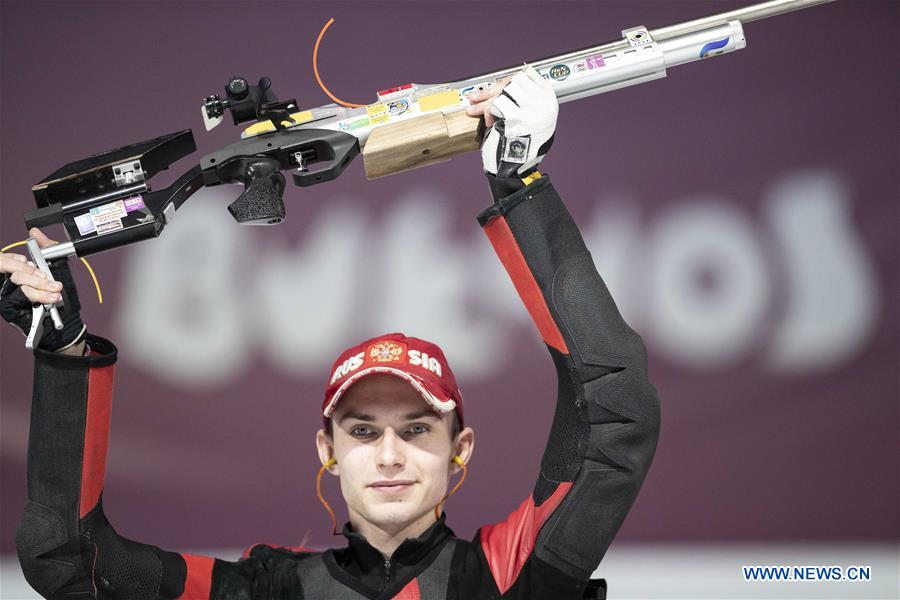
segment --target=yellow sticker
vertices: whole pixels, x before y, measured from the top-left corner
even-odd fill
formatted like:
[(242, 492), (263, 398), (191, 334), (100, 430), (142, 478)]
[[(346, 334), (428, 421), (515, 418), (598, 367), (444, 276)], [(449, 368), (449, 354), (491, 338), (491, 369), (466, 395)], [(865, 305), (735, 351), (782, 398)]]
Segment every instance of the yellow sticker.
[(458, 90), (454, 89), (422, 97), (418, 99), (420, 111), (425, 112), (460, 103), (460, 96)]
[[(257, 123), (244, 130), (242, 136), (243, 138), (270, 132), (276, 129), (270, 120), (261, 123)], [(311, 111), (307, 110), (302, 112), (294, 113), (290, 115), (294, 121), (293, 124), (287, 121), (283, 121), (283, 124), (288, 127), (312, 120), (313, 116)]]
[(388, 121), (390, 117), (387, 107), (384, 103), (378, 103), (366, 106), (367, 113), (372, 124), (376, 124)]

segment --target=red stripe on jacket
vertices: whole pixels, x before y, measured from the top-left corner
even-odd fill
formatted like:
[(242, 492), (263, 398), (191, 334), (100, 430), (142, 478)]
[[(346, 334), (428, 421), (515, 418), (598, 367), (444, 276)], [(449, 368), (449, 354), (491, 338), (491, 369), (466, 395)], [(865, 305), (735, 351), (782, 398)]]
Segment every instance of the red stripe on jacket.
[(179, 596), (177, 600), (209, 600), (210, 598), (212, 579), (212, 574), (214, 559), (210, 557), (182, 554), (181, 556), (185, 561), (187, 568), (187, 573), (183, 593)]
[(82, 462), (81, 489), (79, 504), (79, 517), (82, 518), (97, 505), (103, 487), (108, 445), (112, 391), (115, 365), (90, 369), (88, 377), (88, 393), (84, 439), (84, 448)]
[(422, 600), (418, 583), (418, 579), (414, 578), (399, 592), (391, 600)]
[(505, 593), (516, 580), (522, 568), (532, 552), (537, 537), (543, 525), (560, 504), (574, 482), (561, 482), (550, 497), (545, 500), (539, 507), (535, 507), (533, 497), (529, 496), (521, 505), (502, 522), (482, 527), (480, 537), (482, 548), (494, 579), (501, 594)]
[(564, 354), (568, 354), (567, 346), (551, 314), (541, 291), (521, 251), (505, 218), (500, 216), (492, 219), (484, 229), (496, 253), (511, 279), (521, 299), (546, 343)]

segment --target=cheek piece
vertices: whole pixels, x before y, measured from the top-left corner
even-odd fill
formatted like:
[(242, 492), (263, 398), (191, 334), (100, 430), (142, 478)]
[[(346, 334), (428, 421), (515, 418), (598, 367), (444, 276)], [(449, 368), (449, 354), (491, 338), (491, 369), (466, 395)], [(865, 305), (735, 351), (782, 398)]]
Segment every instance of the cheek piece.
[[(321, 487), (321, 479), (327, 469), (336, 463), (336, 458), (332, 458), (322, 465), (317, 474), (316, 479), (317, 496), (327, 511), (332, 521), (332, 535), (339, 535), (336, 518), (334, 512), (322, 494)], [(434, 509), (435, 518), (439, 519), (441, 507), (446, 500), (455, 493), (465, 480), (467, 473), (467, 466), (458, 455), (451, 458), (462, 470), (462, 475), (460, 479), (448, 494), (446, 494)]]

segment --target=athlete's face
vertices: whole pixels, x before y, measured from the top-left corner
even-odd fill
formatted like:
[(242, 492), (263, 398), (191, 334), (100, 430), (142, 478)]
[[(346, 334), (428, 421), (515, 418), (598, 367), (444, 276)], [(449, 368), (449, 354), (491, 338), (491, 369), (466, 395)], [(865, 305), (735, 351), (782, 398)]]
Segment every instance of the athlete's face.
[(332, 417), (332, 438), (321, 430), (317, 439), (320, 456), (324, 461), (330, 451), (337, 460), (331, 471), (340, 476), (341, 489), (353, 523), (354, 519), (362, 519), (387, 531), (397, 531), (426, 518), (446, 493), (450, 475), (460, 468), (450, 459), (458, 452), (466, 462), (473, 446), (473, 431), (468, 427), (451, 440), (452, 416), (435, 413), (408, 382), (391, 375), (377, 374), (362, 378), (345, 393)]

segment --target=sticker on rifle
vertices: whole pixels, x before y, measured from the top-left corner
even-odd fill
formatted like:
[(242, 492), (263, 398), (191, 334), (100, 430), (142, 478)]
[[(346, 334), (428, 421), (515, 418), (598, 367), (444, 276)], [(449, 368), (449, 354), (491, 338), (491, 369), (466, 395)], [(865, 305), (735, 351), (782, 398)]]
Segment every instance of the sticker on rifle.
[[(257, 123), (245, 129), (242, 134), (242, 138), (249, 137), (277, 130), (270, 119), (263, 122)], [(305, 111), (290, 114), (292, 121), (285, 120), (281, 122), (286, 127), (292, 127), (313, 119), (313, 111), (307, 110)]]
[(101, 225), (111, 221), (125, 217), (127, 214), (123, 200), (119, 200), (114, 202), (97, 207), (92, 207), (90, 211), (91, 218), (99, 231)]
[(388, 121), (390, 117), (386, 105), (382, 103), (379, 103), (366, 106), (367, 113), (371, 124), (376, 124)]
[(593, 55), (586, 58), (586, 62), (587, 68), (591, 70), (599, 68), (604, 67), (606, 63), (602, 54), (596, 54), (598, 55)]
[(96, 231), (96, 227), (90, 213), (89, 212), (75, 217), (75, 222), (81, 236)]
[(700, 54), (700, 58), (704, 58), (708, 56), (714, 56), (722, 53), (725, 51), (721, 49), (718, 53), (713, 51), (725, 47), (728, 43), (730, 38), (726, 37), (726, 38), (705, 44), (701, 49)]
[(563, 64), (557, 64), (550, 67), (549, 72), (549, 76), (553, 79), (557, 81), (563, 81), (569, 77), (571, 70), (567, 65)]
[(102, 235), (114, 232), (119, 230), (123, 228), (121, 219), (116, 219), (97, 225), (96, 231), (98, 235)]
[(378, 98), (384, 101), (404, 95), (408, 95), (412, 92), (413, 84), (410, 83), (379, 91), (377, 93)]
[(529, 137), (511, 137), (506, 140), (502, 161), (517, 163), (524, 163), (526, 160), (530, 139)]
[(460, 95), (462, 99), (466, 98), (475, 90), (475, 86), (470, 86), (460, 90)]
[(406, 98), (398, 100), (392, 101), (387, 104), (389, 114), (397, 116), (405, 113), (409, 108), (409, 102)]
[(429, 93), (423, 96), (418, 99), (419, 108), (421, 112), (426, 112), (461, 103), (461, 97), (458, 89), (451, 89)]
[(368, 126), (370, 122), (369, 118), (365, 117), (352, 121), (343, 121), (339, 123), (339, 130), (346, 131), (353, 130)]
[(576, 73), (577, 72), (583, 72), (586, 70), (586, 66), (585, 62), (578, 62), (574, 65)]
[(132, 197), (124, 199), (124, 206), (127, 213), (137, 210), (146, 208), (141, 195), (137, 195)]

